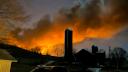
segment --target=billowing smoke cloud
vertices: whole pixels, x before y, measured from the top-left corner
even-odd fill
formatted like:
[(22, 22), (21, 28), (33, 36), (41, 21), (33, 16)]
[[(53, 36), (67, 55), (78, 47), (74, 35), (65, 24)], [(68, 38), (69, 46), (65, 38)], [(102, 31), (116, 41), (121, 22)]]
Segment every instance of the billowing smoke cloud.
[(77, 44), (76, 43), (74, 47), (78, 50), (76, 51), (78, 51), (84, 48), (91, 48), (92, 44), (94, 44), (98, 46), (99, 48), (100, 49), (104, 49), (107, 53), (109, 50), (109, 48), (113, 49), (117, 47), (119, 47), (125, 49), (127, 51), (128, 51), (127, 47), (128, 49), (128, 43), (127, 45), (128, 41), (128, 37), (127, 39), (128, 35), (128, 28), (125, 28), (123, 29), (112, 37), (112, 38), (107, 39), (97, 38), (89, 38)]
[(40, 47), (44, 52), (44, 49), (50, 50), (51, 54), (55, 55), (54, 49), (57, 49), (55, 48), (50, 48), (56, 46), (60, 44), (62, 45), (64, 42), (64, 30), (69, 27), (73, 29), (74, 33), (73, 38), (74, 36), (73, 41), (74, 43), (83, 41), (87, 39), (88, 38), (110, 38), (112, 37), (123, 28), (128, 26), (127, 22), (128, 12), (127, 0), (86, 0), (82, 3), (81, 4), (81, 0), (80, 1), (80, 3), (70, 8), (63, 8), (59, 10), (57, 15), (56, 15), (52, 21), (51, 21), (49, 16), (46, 15), (46, 16), (42, 18), (36, 23), (35, 28), (31, 29), (24, 29), (18, 28), (14, 31), (13, 32), (13, 37), (15, 37), (16, 41), (17, 42), (11, 44), (15, 44), (15, 43), (19, 46), (27, 48), (29, 48)]
[[(44, 35), (46, 35), (44, 34), (50, 31), (48, 30), (50, 30), (52, 25), (50, 24), (52, 24), (50, 20), (48, 15), (46, 15), (46, 16), (39, 20), (34, 29), (24, 29), (18, 28), (18, 29), (14, 31), (14, 35), (18, 41), (18, 42), (23, 44), (23, 47), (28, 48), (35, 47), (38, 45), (34, 44), (36, 42), (36, 40), (38, 40), (38, 38), (39, 38)], [(33, 43), (34, 40), (35, 42)]]
[[(82, 27), (87, 28), (85, 27), (98, 28), (101, 26), (112, 26), (113, 28), (116, 27), (114, 28), (118, 27), (116, 28), (127, 25), (127, 16), (128, 18), (127, 9), (128, 9), (127, 2), (126, 0), (120, 0), (122, 1), (118, 0), (102, 0), (102, 1), (106, 1), (108, 3), (106, 3), (104, 7), (103, 5), (105, 4), (101, 5), (101, 3), (104, 3), (100, 0), (93, 0), (90, 4), (86, 5), (85, 10), (84, 8), (81, 12), (83, 13), (79, 13), (83, 16), (82, 20), (83, 19), (81, 26), (80, 24), (80, 28)], [(103, 13), (102, 15), (101, 10), (102, 10), (100, 6), (103, 6), (103, 8), (106, 7), (104, 8), (108, 9), (108, 11), (111, 11), (106, 13), (106, 14)]]
[(113, 10), (111, 14), (113, 18), (114, 17), (115, 17), (117, 22), (126, 23), (127, 23), (128, 19), (128, 13), (127, 15), (128, 11), (128, 7), (127, 3), (128, 1), (126, 0), (120, 0), (122, 1), (118, 0), (111, 0), (111, 2), (112, 10)]
[(25, 18), (24, 13), (21, 6), (19, 4), (17, 0), (0, 0), (0, 42), (3, 42), (8, 43), (9, 40), (13, 38), (13, 30), (14, 32), (16, 28), (21, 26), (21, 23), (19, 23), (25, 21)]

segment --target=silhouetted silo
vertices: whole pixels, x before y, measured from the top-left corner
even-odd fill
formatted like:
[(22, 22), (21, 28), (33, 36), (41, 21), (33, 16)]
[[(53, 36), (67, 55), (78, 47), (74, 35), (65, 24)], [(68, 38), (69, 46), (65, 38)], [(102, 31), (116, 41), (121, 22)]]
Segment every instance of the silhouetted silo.
[(65, 53), (64, 58), (68, 61), (72, 61), (73, 57), (72, 50), (72, 30), (70, 29), (66, 29), (65, 32)]

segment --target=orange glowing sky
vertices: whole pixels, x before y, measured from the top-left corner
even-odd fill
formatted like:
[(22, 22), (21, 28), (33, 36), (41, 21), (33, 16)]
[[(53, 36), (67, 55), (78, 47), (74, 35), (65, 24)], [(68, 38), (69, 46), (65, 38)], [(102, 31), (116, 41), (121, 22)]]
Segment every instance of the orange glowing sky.
[[(68, 1), (70, 0), (64, 0), (62, 1), (58, 0), (53, 3), (49, 0), (46, 1), (42, 0), (23, 0), (18, 2), (22, 3), (21, 6), (26, 12), (27, 18), (28, 20), (22, 22), (14, 21), (10, 19), (5, 20), (7, 19), (0, 18), (0, 31), (3, 35), (0, 35), (1, 42), (3, 42), (17, 46), (25, 49), (30, 50), (34, 48), (39, 48), (39, 53), (45, 54), (49, 54), (54, 56), (63, 55), (64, 49), (63, 51), (64, 45), (64, 35), (65, 29), (70, 28), (72, 29), (73, 33), (73, 43), (75, 43), (76, 44), (86, 40), (88, 38), (102, 38), (106, 39), (111, 38), (116, 34), (123, 28), (128, 26), (127, 24), (128, 14), (127, 16), (128, 10), (127, 5), (125, 1), (126, 0), (103, 0), (105, 1), (97, 0), (86, 0), (82, 2), (82, 0), (80, 0), (80, 4), (79, 2), (75, 4), (74, 5), (74, 0)], [(14, 5), (12, 8), (9, 8), (9, 11), (14, 9), (14, 13), (17, 9), (18, 11), (16, 15), (13, 16), (16, 17), (18, 21), (18, 17), (23, 15), (17, 15), (19, 13), (18, 12), (23, 13), (19, 11), (20, 10), (13, 7), (18, 7)], [(13, 3), (9, 6), (11, 7)], [(45, 15), (47, 13), (50, 15)], [(50, 16), (52, 13), (52, 17)]]

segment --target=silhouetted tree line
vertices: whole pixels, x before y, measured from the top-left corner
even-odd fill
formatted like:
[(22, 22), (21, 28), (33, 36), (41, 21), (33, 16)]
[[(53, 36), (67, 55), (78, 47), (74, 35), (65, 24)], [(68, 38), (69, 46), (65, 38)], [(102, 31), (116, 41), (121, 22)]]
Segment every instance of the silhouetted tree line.
[(115, 47), (110, 53), (109, 58), (109, 63), (108, 64), (110, 65), (107, 65), (111, 68), (113, 68), (117, 70), (122, 69), (124, 68), (127, 63), (126, 64), (127, 60), (127, 53), (123, 48), (119, 47)]

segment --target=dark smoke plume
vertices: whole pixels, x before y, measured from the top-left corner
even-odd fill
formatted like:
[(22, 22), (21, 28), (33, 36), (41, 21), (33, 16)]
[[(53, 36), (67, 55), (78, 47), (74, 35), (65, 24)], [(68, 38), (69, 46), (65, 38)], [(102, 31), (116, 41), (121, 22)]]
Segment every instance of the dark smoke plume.
[[(81, 8), (81, 5), (77, 5), (73, 7), (68, 9), (64, 8), (60, 9), (60, 10), (54, 19), (53, 22), (49, 21), (51, 20), (46, 17), (47, 18), (43, 18), (37, 22), (37, 24), (36, 28), (32, 30), (33, 29), (24, 30), (24, 38), (32, 40), (31, 39), (31, 38), (36, 37), (43, 36), (41, 35), (48, 33), (46, 32), (53, 31), (50, 29), (53, 29), (54, 32), (54, 27), (57, 26), (58, 28), (61, 27), (63, 29), (67, 27), (72, 27), (76, 26), (76, 28), (77, 28), (79, 32), (86, 32), (86, 29), (90, 28), (91, 29), (99, 29), (103, 27), (107, 29), (107, 27), (110, 27), (112, 29), (116, 29), (121, 28), (125, 26), (127, 26), (127, 23), (128, 19), (127, 21), (128, 14), (127, 16), (128, 11), (127, 0), (103, 0), (106, 2), (105, 7), (111, 7), (106, 9), (110, 9), (110, 12), (104, 15), (105, 14), (101, 14), (102, 11), (101, 10), (100, 3), (101, 5), (101, 0), (93, 0), (88, 3), (86, 2), (84, 6), (84, 7)], [(76, 25), (74, 24), (79, 23)], [(35, 36), (30, 36), (33, 35)]]
[[(127, 21), (128, 23), (128, 3), (127, 5), (128, 0), (104, 0), (102, 3), (101, 0), (91, 0), (91, 1), (87, 0), (87, 1), (85, 1), (85, 5), (81, 5), (81, 4), (73, 6), (74, 7), (68, 8), (61, 8), (58, 12), (58, 14), (54, 17), (52, 21), (51, 21), (49, 16), (47, 16), (47, 15), (39, 20), (36, 24), (35, 28), (31, 29), (23, 29), (17, 28), (13, 33), (13, 37), (15, 37), (18, 42), (29, 46), (25, 46), (26, 48), (30, 46), (30, 47), (35, 47), (37, 42), (36, 41), (41, 39), (44, 40), (44, 39), (55, 40), (54, 38), (58, 38), (57, 40), (59, 40), (58, 42), (62, 40), (63, 42), (63, 33), (66, 28), (70, 27), (74, 30), (75, 38), (78, 38), (78, 41), (86, 40), (86, 37), (97, 37), (102, 38), (111, 37), (121, 29), (128, 26)], [(103, 11), (104, 9), (109, 9), (104, 11)], [(88, 1), (89, 1), (89, 3), (87, 2)], [(101, 6), (104, 5), (103, 7)], [(60, 38), (61, 40), (58, 39)], [(105, 4), (102, 4), (103, 3)], [(93, 34), (90, 34), (91, 33)]]

